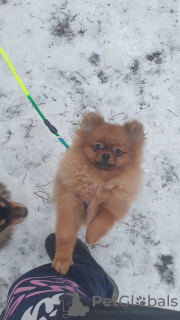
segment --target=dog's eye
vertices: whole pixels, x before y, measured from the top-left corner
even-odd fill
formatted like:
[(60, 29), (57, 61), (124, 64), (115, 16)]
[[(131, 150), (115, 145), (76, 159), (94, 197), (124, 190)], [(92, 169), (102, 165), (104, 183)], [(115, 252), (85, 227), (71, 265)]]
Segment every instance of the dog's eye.
[(118, 156), (122, 154), (122, 153), (121, 149), (117, 148), (116, 147), (113, 151), (116, 156)]
[(101, 144), (97, 144), (94, 146), (94, 150), (97, 151), (104, 149), (103, 148)]

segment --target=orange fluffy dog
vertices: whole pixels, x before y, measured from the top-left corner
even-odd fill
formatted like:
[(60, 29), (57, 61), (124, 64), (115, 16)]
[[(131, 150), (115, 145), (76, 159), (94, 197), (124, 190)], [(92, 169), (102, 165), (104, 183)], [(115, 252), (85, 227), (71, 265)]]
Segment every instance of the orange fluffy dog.
[(86, 241), (89, 245), (95, 243), (111, 229), (115, 221), (120, 220), (127, 212), (140, 187), (142, 171), (141, 168), (142, 152), (144, 141), (144, 134), (143, 125), (136, 121), (127, 122), (122, 126), (114, 124), (106, 123), (101, 115), (97, 113), (86, 113), (83, 118), (80, 124), (80, 129), (76, 131), (76, 136), (71, 147), (66, 153), (61, 163), (55, 180), (54, 193), (54, 199), (57, 205), (56, 253), (52, 266), (62, 274), (66, 274), (73, 262), (72, 255), (77, 233), (82, 224), (87, 225)]

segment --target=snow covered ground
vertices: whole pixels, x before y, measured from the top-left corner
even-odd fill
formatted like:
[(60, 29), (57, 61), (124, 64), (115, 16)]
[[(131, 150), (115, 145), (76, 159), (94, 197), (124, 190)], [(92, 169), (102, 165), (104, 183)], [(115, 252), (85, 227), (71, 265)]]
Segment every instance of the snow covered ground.
[[(180, 310), (180, 184), (180, 88), (180, 43), (179, 14), (180, 2), (176, 0), (153, 0), (149, 2), (142, 0), (127, 1), (107, 0), (64, 0), (43, 1), (31, 0), (0, 0), (0, 45), (8, 56), (23, 83), (44, 114), (58, 129), (63, 138), (70, 144), (73, 133), (83, 112), (99, 109), (106, 119), (116, 123), (122, 123), (128, 119), (133, 118), (143, 122), (146, 130), (147, 140), (144, 156), (144, 181), (141, 194), (122, 223), (117, 224), (110, 233), (94, 246), (90, 248), (92, 254), (118, 284), (120, 295), (143, 297), (147, 300), (148, 295), (156, 299), (164, 299), (167, 308), (167, 296), (177, 299), (177, 306), (168, 306), (174, 310)], [(44, 240), (49, 233), (54, 232), (56, 215), (54, 206), (51, 202), (52, 188), (58, 160), (65, 149), (47, 129), (17, 83), (3, 58), (0, 55), (0, 180), (6, 184), (12, 193), (13, 199), (26, 205), (29, 210), (29, 215), (25, 222), (16, 226), (13, 240), (8, 247), (0, 252), (0, 311), (5, 306), (8, 289), (12, 282), (25, 272), (39, 265), (50, 262), (44, 247)], [(79, 232), (79, 238), (84, 239), (84, 229)]]

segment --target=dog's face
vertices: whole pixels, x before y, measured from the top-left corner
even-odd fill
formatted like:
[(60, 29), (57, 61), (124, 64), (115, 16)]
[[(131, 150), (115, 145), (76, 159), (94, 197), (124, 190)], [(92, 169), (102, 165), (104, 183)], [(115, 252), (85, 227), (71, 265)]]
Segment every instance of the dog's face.
[(8, 227), (12, 225), (14, 225), (20, 223), (24, 220), (28, 213), (27, 208), (22, 205), (18, 203), (12, 202), (8, 200), (7, 200), (3, 197), (0, 196), (0, 232), (1, 232)]
[(76, 131), (77, 137), (75, 140), (75, 145), (85, 156), (87, 160), (92, 166), (97, 168), (97, 169), (109, 171), (116, 170), (120, 170), (129, 165), (136, 164), (141, 156), (142, 152), (142, 148), (144, 141), (144, 134), (143, 125), (136, 121), (132, 121), (122, 125), (123, 126), (107, 123), (104, 120), (99, 114), (95, 113), (88, 113), (84, 115), (84, 116), (80, 125), (80, 129)]

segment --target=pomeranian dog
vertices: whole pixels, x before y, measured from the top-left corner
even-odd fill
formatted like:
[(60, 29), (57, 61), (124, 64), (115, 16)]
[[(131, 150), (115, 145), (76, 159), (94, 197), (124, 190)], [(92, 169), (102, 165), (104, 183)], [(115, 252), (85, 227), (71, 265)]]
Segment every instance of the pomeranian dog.
[(81, 225), (87, 225), (86, 238), (87, 244), (94, 244), (111, 229), (114, 223), (122, 218), (126, 214), (129, 209), (131, 204), (138, 192), (141, 182), (142, 171), (141, 167), (143, 146), (145, 139), (143, 125), (135, 120), (128, 122), (123, 125), (112, 124), (105, 122), (103, 117), (98, 113), (89, 112), (85, 114), (82, 119), (79, 130), (76, 131), (76, 136), (71, 147), (66, 152), (60, 164), (56, 177), (54, 187), (54, 200), (57, 206), (56, 248), (55, 256), (52, 265), (56, 271), (62, 274), (66, 274), (73, 262), (72, 255), (77, 233)]
[(0, 249), (1, 249), (7, 245), (11, 238), (13, 233), (13, 225), (21, 223), (24, 220), (27, 215), (27, 208), (20, 204), (15, 202), (10, 201), (10, 192), (6, 189), (5, 185), (0, 182)]

